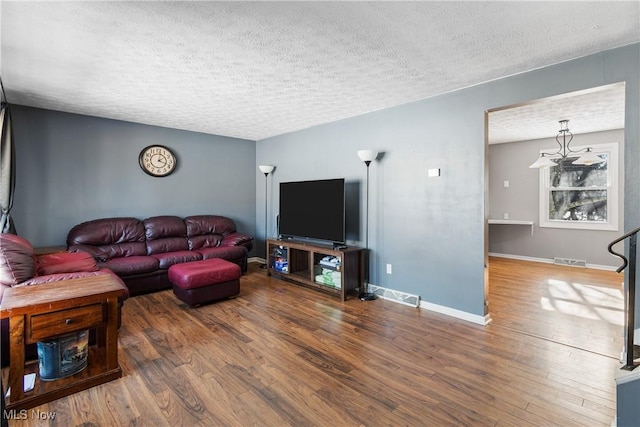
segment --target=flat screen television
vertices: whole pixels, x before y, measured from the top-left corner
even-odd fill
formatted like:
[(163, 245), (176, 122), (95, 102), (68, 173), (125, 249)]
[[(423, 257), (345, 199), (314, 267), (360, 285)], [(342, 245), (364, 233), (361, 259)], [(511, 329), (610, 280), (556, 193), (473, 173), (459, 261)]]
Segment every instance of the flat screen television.
[(289, 182), (280, 183), (279, 224), (279, 233), (282, 238), (299, 238), (310, 239), (340, 243), (345, 243), (345, 179), (335, 179)]

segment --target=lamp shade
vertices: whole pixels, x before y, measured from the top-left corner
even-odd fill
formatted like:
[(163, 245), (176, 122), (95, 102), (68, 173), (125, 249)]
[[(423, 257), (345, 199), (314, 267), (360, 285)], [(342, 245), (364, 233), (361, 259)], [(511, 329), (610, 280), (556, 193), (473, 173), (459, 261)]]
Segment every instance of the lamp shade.
[(590, 165), (600, 163), (605, 161), (605, 160), (596, 154), (592, 152), (590, 148), (588, 148), (586, 153), (581, 156), (571, 164), (582, 165)]
[(529, 168), (541, 168), (545, 167), (556, 166), (556, 163), (551, 160), (547, 157), (546, 158), (544, 153), (541, 153), (540, 157), (537, 160), (537, 161), (530, 165)]
[(364, 162), (371, 162), (371, 161), (375, 160), (378, 155), (378, 152), (374, 150), (359, 150), (357, 153), (360, 159)]
[(267, 174), (272, 173), (275, 168), (275, 166), (271, 165), (259, 165), (259, 169), (262, 173)]

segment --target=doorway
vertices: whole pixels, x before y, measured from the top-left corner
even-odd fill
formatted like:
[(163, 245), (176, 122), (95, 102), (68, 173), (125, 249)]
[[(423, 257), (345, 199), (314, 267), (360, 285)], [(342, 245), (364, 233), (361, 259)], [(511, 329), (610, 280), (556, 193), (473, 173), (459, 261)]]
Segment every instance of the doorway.
[[(622, 344), (610, 342), (619, 336), (623, 328), (622, 276), (611, 272), (617, 266), (606, 250), (607, 244), (618, 236), (623, 228), (624, 159), (620, 156), (615, 174), (619, 184), (618, 230), (594, 231), (540, 226), (541, 209), (539, 203), (544, 194), (540, 190), (545, 183), (539, 170), (529, 168), (541, 150), (558, 149), (556, 139), (560, 120), (568, 119), (574, 138), (573, 147), (606, 143), (619, 143), (619, 152), (623, 153), (624, 131), (624, 82), (489, 110), (486, 114), (487, 191), (485, 196), (487, 220), (485, 238), (485, 257), (487, 264), (485, 279), (485, 300), (494, 325), (513, 329), (548, 340), (612, 356), (612, 348), (622, 351)], [(594, 336), (586, 335), (580, 326), (591, 322), (606, 324), (612, 329), (595, 328)], [(568, 267), (560, 264), (579, 265), (584, 267)], [(507, 307), (513, 316), (505, 316)], [(560, 327), (561, 323), (567, 327), (564, 332)]]

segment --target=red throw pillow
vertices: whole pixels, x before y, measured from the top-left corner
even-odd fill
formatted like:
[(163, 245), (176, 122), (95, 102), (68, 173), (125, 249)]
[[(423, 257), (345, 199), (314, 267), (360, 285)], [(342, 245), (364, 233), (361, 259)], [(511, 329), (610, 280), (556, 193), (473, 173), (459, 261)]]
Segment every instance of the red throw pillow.
[(60, 273), (85, 272), (96, 271), (97, 267), (95, 259), (89, 254), (85, 252), (62, 252), (43, 255), (37, 257), (37, 272), (39, 276)]
[(0, 284), (12, 286), (32, 278), (36, 271), (33, 248), (27, 240), (16, 235), (5, 233), (0, 233)]

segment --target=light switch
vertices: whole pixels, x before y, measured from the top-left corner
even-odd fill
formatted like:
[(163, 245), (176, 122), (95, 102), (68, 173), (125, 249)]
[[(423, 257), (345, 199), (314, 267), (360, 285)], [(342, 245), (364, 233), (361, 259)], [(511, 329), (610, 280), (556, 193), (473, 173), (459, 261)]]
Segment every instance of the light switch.
[(440, 169), (438, 168), (434, 168), (432, 169), (428, 169), (428, 177), (436, 177), (440, 176)]
[(506, 180), (504, 182), (504, 188), (508, 188), (509, 186), (509, 182), (510, 181)]

